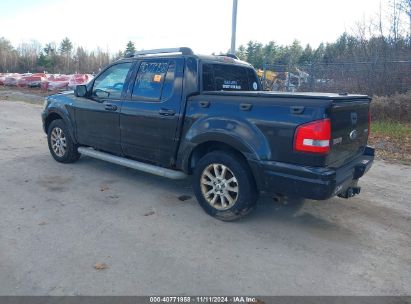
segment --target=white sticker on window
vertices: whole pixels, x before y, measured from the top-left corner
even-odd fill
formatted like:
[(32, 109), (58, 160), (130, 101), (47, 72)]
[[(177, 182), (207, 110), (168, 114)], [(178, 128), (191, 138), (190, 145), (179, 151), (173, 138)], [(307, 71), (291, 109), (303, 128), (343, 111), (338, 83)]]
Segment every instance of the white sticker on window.
[(237, 81), (234, 81), (224, 80), (224, 83), (222, 87), (224, 89), (234, 89), (241, 90), (241, 85), (238, 84)]
[(258, 89), (258, 85), (255, 81), (253, 84), (253, 89), (256, 90)]

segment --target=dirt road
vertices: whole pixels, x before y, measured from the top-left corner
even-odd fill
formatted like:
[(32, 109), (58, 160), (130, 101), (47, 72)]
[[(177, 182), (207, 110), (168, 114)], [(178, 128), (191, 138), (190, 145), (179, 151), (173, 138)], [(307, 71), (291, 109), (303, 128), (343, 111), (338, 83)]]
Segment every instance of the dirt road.
[[(41, 106), (9, 101), (0, 101), (0, 295), (141, 295), (162, 294), (215, 295), (219, 294), (270, 295), (402, 295), (411, 293), (411, 167), (377, 161), (367, 176), (361, 180), (362, 192), (360, 196), (347, 200), (336, 198), (322, 202), (308, 201), (295, 215), (278, 208), (271, 200), (261, 199), (255, 212), (239, 222), (224, 223), (207, 216), (192, 198), (184, 201), (178, 200), (181, 195), (192, 195), (190, 180), (175, 182), (85, 157), (75, 164), (65, 165), (55, 162), (49, 154), (40, 119)], [(99, 270), (95, 269), (97, 263), (108, 268)]]

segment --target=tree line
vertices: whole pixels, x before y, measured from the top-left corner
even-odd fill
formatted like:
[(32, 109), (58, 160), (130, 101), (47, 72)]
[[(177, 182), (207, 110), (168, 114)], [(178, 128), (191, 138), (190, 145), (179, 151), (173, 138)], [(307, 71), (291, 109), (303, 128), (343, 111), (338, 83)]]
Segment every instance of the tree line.
[(302, 46), (300, 42), (296, 40), (290, 45), (286, 46), (277, 45), (275, 41), (264, 44), (254, 41), (250, 41), (245, 45), (241, 45), (238, 49), (236, 54), (240, 59), (248, 62), (258, 69), (262, 69), (267, 66), (283, 65), (293, 67), (304, 65), (314, 64), (352, 63), (371, 62), (398, 61), (411, 60), (411, 46), (407, 37), (400, 37), (394, 40), (389, 37), (379, 36), (373, 36), (369, 38), (361, 37), (346, 33), (344, 33), (334, 42), (325, 44), (321, 43), (317, 48), (313, 48), (309, 44)]
[(0, 37), (0, 72), (15, 72), (19, 73), (36, 72), (43, 72), (63, 74), (82, 73), (97, 73), (105, 66), (111, 62), (120, 58), (127, 53), (134, 53), (136, 50), (134, 43), (130, 40), (127, 44), (124, 51), (120, 51), (115, 54), (111, 54), (108, 50), (104, 50), (100, 48), (94, 51), (88, 51), (81, 46), (74, 48), (72, 41), (66, 37), (58, 44), (51, 42), (43, 46), (38, 42), (34, 40), (20, 44), (17, 48), (13, 47), (10, 41), (3, 37)]
[[(334, 42), (320, 45), (314, 49), (310, 45), (302, 46), (299, 41), (294, 41), (291, 45), (285, 46), (278, 45), (273, 41), (264, 45), (259, 42), (251, 41), (239, 47), (236, 55), (241, 59), (250, 63), (257, 69), (276, 72), (282, 78), (284, 87), (287, 77), (280, 75), (288, 73), (297, 77), (302, 73), (307, 76), (304, 82), (298, 86), (298, 91), (338, 91), (362, 93), (372, 95), (390, 95), (396, 93), (404, 93), (411, 88), (411, 44), (408, 37), (400, 37), (394, 38), (382, 36), (373, 36), (366, 38), (346, 33), (344, 33)], [(272, 89), (272, 84), (265, 88)]]
[(397, 60), (411, 60), (411, 0), (390, 0), (389, 11), (384, 13), (381, 8), (378, 16), (374, 16), (371, 20), (364, 20), (357, 22), (351, 33), (345, 32), (337, 38), (335, 42), (327, 43), (321, 43), (316, 49), (309, 44), (302, 46), (298, 40), (287, 46), (278, 45), (274, 40), (264, 45), (264, 44), (254, 41), (250, 41), (245, 45), (241, 45), (237, 50), (237, 56), (241, 59), (247, 61), (256, 67), (262, 69), (264, 64), (271, 65), (285, 65), (289, 66), (304, 65), (311, 63), (322, 63), (326, 64), (340, 62), (388, 61)]
[(75, 49), (72, 42), (69, 38), (65, 38), (58, 44), (51, 42), (43, 46), (38, 42), (34, 40), (20, 44), (17, 48), (13, 47), (9, 40), (0, 36), (0, 72), (16, 72), (20, 73), (33, 72), (41, 72), (46, 71), (50, 73), (68, 74), (75, 73), (97, 73), (103, 67), (116, 58), (108, 52), (98, 48), (94, 51), (88, 51), (80, 46)]
[[(358, 22), (352, 31), (341, 34), (333, 43), (322, 43), (316, 47), (309, 45), (302, 45), (297, 39), (289, 45), (280, 45), (273, 41), (264, 44), (257, 41), (250, 41), (246, 44), (238, 47), (236, 54), (239, 58), (248, 62), (258, 69), (266, 69), (279, 72), (287, 71), (293, 73), (301, 70), (310, 75), (307, 90), (326, 89), (344, 89), (371, 94), (390, 94), (408, 90), (411, 85), (411, 0), (390, 0), (390, 8), (387, 16), (380, 9), (380, 14), (370, 20)], [(0, 37), (0, 72), (41, 72), (46, 71), (50, 73), (98, 73), (102, 67), (126, 54), (136, 52), (136, 47), (132, 41), (128, 42), (124, 49), (114, 54), (100, 48), (93, 51), (89, 51), (80, 46), (75, 48), (70, 39), (66, 37), (58, 44), (52, 42), (42, 45), (34, 40), (23, 43), (15, 48), (7, 39)], [(319, 88), (318, 84), (330, 83), (335, 87)]]
[[(352, 31), (342, 33), (334, 42), (322, 43), (317, 47), (313, 47), (309, 44), (303, 46), (297, 39), (289, 45), (278, 45), (274, 40), (264, 44), (257, 41), (250, 41), (246, 44), (238, 47), (236, 54), (239, 58), (250, 63), (256, 68), (276, 72), (283, 82), (282, 87), (286, 87), (290, 77), (281, 75), (280, 73), (299, 76), (303, 72), (307, 77), (302, 82), (297, 78), (298, 90), (323, 91), (343, 91), (363, 93), (367, 94), (390, 95), (398, 92), (403, 93), (411, 88), (411, 0), (390, 0), (389, 12), (383, 12), (381, 8), (379, 14), (370, 20), (364, 20), (357, 23)], [(294, 86), (293, 82), (287, 85)], [(267, 87), (271, 89), (272, 83)]]
[[(258, 69), (263, 69), (265, 65), (285, 65), (291, 67), (315, 63), (328, 64), (332, 63), (411, 60), (411, 41), (405, 36), (394, 37), (379, 35), (372, 35), (368, 37), (348, 33), (344, 33), (334, 42), (325, 44), (321, 43), (318, 47), (314, 48), (309, 45), (303, 46), (296, 39), (292, 44), (285, 46), (279, 45), (274, 41), (265, 44), (255, 41), (250, 41), (245, 45), (239, 46), (236, 54), (240, 59), (248, 62)], [(5, 72), (37, 72), (46, 70), (52, 73), (72, 73), (76, 71), (82, 73), (96, 72), (110, 62), (123, 56), (123, 54), (136, 52), (136, 48), (133, 42), (129, 41), (126, 46), (124, 51), (120, 51), (113, 55), (99, 48), (95, 51), (86, 51), (81, 45), (75, 49), (69, 38), (63, 39), (59, 45), (50, 42), (44, 46), (35, 41), (25, 42), (14, 48), (6, 38), (0, 36), (0, 71)]]

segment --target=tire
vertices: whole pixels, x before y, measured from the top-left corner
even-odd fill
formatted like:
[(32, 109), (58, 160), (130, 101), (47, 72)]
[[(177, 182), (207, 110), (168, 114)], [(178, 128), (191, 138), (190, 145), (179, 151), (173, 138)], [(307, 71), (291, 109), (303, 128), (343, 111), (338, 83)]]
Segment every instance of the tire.
[(51, 154), (56, 161), (63, 163), (71, 163), (76, 161), (81, 157), (80, 153), (78, 153), (77, 148), (72, 139), (68, 130), (68, 128), (62, 119), (58, 119), (53, 121), (52, 121), (48, 129), (47, 137), (48, 139), (48, 146)]
[(206, 213), (220, 220), (227, 221), (234, 221), (244, 216), (253, 210), (257, 200), (258, 195), (254, 179), (250, 170), (246, 162), (235, 154), (230, 152), (220, 151), (215, 151), (205, 155), (197, 164), (194, 169), (193, 180), (193, 187), (197, 200)]

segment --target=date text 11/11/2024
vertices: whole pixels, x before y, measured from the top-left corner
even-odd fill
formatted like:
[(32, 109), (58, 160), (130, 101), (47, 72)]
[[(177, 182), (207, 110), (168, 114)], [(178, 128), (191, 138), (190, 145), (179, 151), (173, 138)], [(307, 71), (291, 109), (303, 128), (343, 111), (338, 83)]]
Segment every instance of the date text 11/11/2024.
[(242, 296), (233, 296), (229, 297), (225, 296), (197, 296), (193, 297), (187, 296), (154, 296), (149, 299), (150, 303), (263, 303), (254, 297)]

